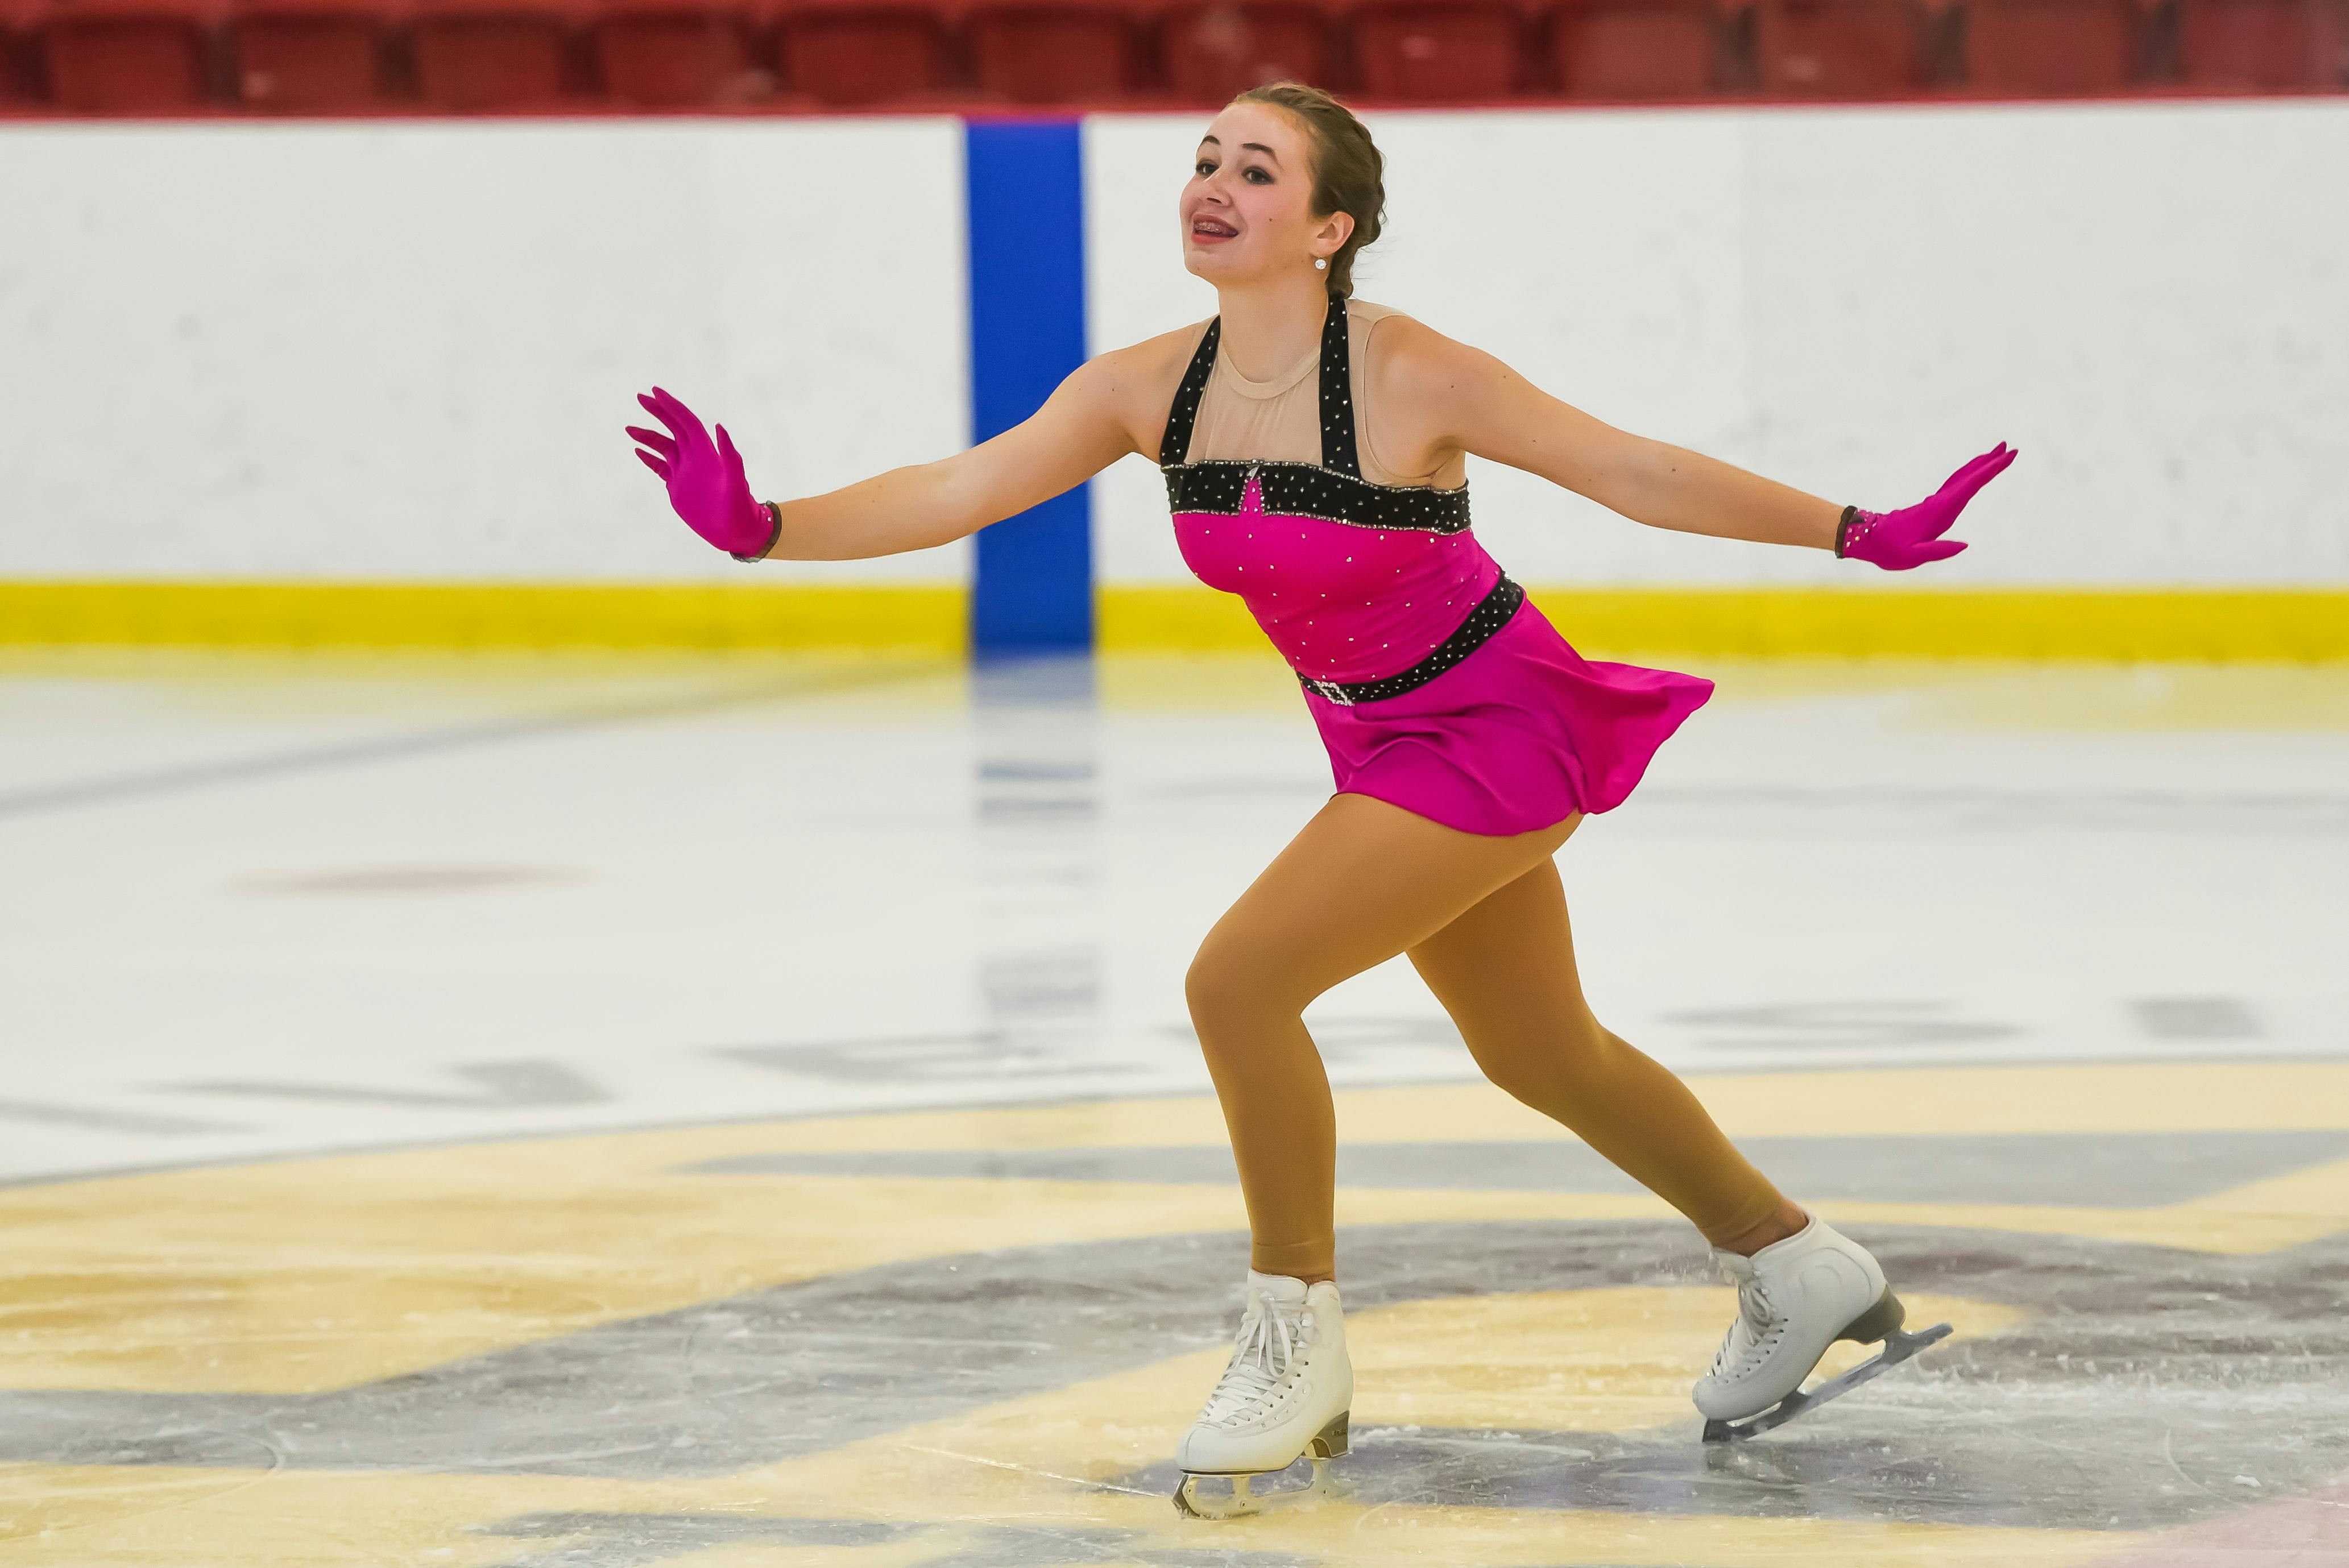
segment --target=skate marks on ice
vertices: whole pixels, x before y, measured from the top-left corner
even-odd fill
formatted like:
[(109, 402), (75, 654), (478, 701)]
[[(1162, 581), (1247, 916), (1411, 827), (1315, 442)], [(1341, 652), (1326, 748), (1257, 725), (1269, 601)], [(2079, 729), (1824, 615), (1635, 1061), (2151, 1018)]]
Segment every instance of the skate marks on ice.
[[(115, 1087), (58, 1082), (43, 1097), (0, 1096), (0, 1184), (113, 1174), (172, 1165), (659, 1125), (779, 1112), (845, 1115), (942, 1106), (1196, 1092), (1195, 1044), (1189, 1031), (1102, 1029), (1084, 1012), (1102, 986), (1099, 953), (1074, 950), (984, 956), (978, 972), (995, 1023), (966, 1029), (818, 1037), (789, 1042), (673, 1050), (655, 1071), (544, 1057), (375, 1062), (344, 1078), (252, 1074)], [(1785, 1187), (1824, 1201), (2060, 1202), (2149, 1208), (2254, 1179), (2349, 1150), (2349, 1130), (1947, 1135), (1913, 1149), (1909, 1139), (1743, 1137)], [(1553, 1138), (1439, 1149), (1432, 1141), (1340, 1146), (1341, 1185), (1634, 1192), (1638, 1185), (1585, 1148)], [(953, 1150), (773, 1157), (740, 1165), (744, 1173), (808, 1171), (1226, 1182), (1235, 1179), (1226, 1147), (1205, 1144), (1177, 1150)], [(1882, 1018), (1941, 1005), (1879, 1003), (1713, 1010), (1702, 1017), (1755, 1020), (1751, 1034), (1694, 1035), (1664, 1052), (1684, 1069), (1731, 1077), (1806, 1064), (1829, 1071), (1878, 1066), (1892, 1049)], [(1345, 1088), (1424, 1081), (1459, 1087), (1465, 1051), (1448, 1021), (1339, 1016), (1309, 1019), (1334, 1084)], [(2146, 1060), (2236, 1039), (2249, 1011), (2239, 997), (2134, 998), (2128, 1006), (2160, 1024), (2135, 1042)], [(2305, 1054), (2287, 1041), (2268, 1041), (2280, 1058)], [(1936, 1060), (1923, 1043), (1904, 1066)], [(45, 1061), (39, 1072), (77, 1070)], [(1964, 1066), (1999, 1065), (1979, 1054)]]
[[(1413, 1507), (2102, 1531), (2178, 1526), (2319, 1483), (2349, 1466), (2349, 1333), (2337, 1325), (2336, 1283), (2349, 1267), (2349, 1241), (2249, 1259), (2007, 1233), (1851, 1227), (1921, 1311), (1952, 1315), (1964, 1336), (1785, 1432), (1725, 1449), (1702, 1446), (1686, 1393), (1733, 1306), (1677, 1224), (1516, 1222), (1355, 1227), (1340, 1238), (1360, 1381), (1351, 1454), (1333, 1468), (1352, 1508)], [(926, 1258), (739, 1295), (340, 1389), (307, 1395), (49, 1390), (0, 1396), (0, 1461), (185, 1475), (191, 1470), (431, 1473), (561, 1490), (658, 1487), (666, 1514), (706, 1491), (740, 1500), (734, 1478), (756, 1476), (771, 1506), (834, 1497), (871, 1505), (916, 1449), (991, 1476), (1040, 1506), (1167, 1509), (1174, 1441), (1223, 1357), (1245, 1243), (1222, 1234), (1133, 1238)], [(650, 1562), (618, 1547), (571, 1562)]]
[[(788, 1563), (790, 1557), (763, 1555), (785, 1548), (863, 1549), (873, 1553), (874, 1568), (899, 1563), (926, 1568), (1040, 1568), (1043, 1565), (1145, 1563), (1156, 1568), (1311, 1568), (1313, 1559), (1284, 1552), (1252, 1551), (1225, 1543), (1188, 1550), (1154, 1542), (1149, 1532), (1115, 1527), (1007, 1523), (957, 1528), (848, 1520), (801, 1520), (734, 1516), (721, 1513), (634, 1514), (582, 1511), (525, 1515), (483, 1531), (488, 1536), (545, 1540), (549, 1547), (502, 1561), (495, 1568), (645, 1568), (662, 1563), (688, 1563), (730, 1548), (756, 1554), (729, 1561)], [(820, 1562), (854, 1565), (864, 1559), (825, 1553)]]
[[(1926, 1138), (1744, 1137), (1738, 1146), (1783, 1188), (1815, 1202), (2052, 1204), (2147, 1209), (2179, 1203), (2349, 1155), (2349, 1130), (2257, 1132), (1955, 1135)], [(833, 1174), (1005, 1180), (1166, 1182), (1237, 1185), (1236, 1168), (1227, 1145), (984, 1150), (913, 1150), (752, 1155), (712, 1162), (700, 1170), (732, 1174)], [(1552, 1139), (1536, 1141), (1341, 1142), (1338, 1149), (1338, 1185), (1354, 1189), (1520, 1191), (1631, 1194), (1645, 1189), (1583, 1143)]]
[[(0, 1191), (12, 1253), (0, 1374), (0, 1517), (10, 1566), (317, 1563), (331, 1541), (378, 1560), (533, 1565), (836, 1556), (844, 1563), (1213, 1561), (1168, 1505), (1174, 1443), (1226, 1356), (1244, 1253), (1237, 1197), (1183, 1164), (1223, 1134), (1213, 1100), (1175, 1099), (883, 1114), (499, 1142), (197, 1170)], [(1435, 1557), (1482, 1564), (2085, 1563), (2138, 1545), (2143, 1532), (2224, 1526), (2258, 1500), (2307, 1498), (2349, 1466), (2349, 1354), (2335, 1321), (2349, 1246), (2349, 1164), (2302, 1135), (2338, 1128), (2340, 1069), (2320, 1064), (2231, 1064), (1731, 1077), (1702, 1089), (1733, 1134), (1801, 1139), (1867, 1125), (1886, 1161), (1943, 1161), (1940, 1202), (1822, 1202), (1826, 1215), (1877, 1252), (1921, 1322), (1951, 1317), (1961, 1337), (1797, 1425), (1724, 1452), (1702, 1447), (1688, 1390), (1733, 1309), (1691, 1235), (1650, 1199), (1505, 1186), (1348, 1187), (1340, 1195), (1349, 1322), (1363, 1371), (1339, 1497), (1208, 1547), (1348, 1566)], [(2136, 1160), (2168, 1136), (2203, 1193), (2160, 1207), (2081, 1206), (2088, 1193), (2126, 1194), (2057, 1144), (1997, 1146), (2057, 1166), (2036, 1204), (1974, 1201), (1941, 1139), (2106, 1136)], [(1527, 1141), (1495, 1090), (1421, 1087), (1340, 1093), (1341, 1124), (1362, 1145)], [(782, 1153), (958, 1156), (957, 1168), (760, 1170)], [(1018, 1168), (1040, 1153), (1108, 1157), (1102, 1170)], [(2277, 1134), (2279, 1153), (2252, 1153), (2216, 1134)], [(876, 1522), (919, 1528), (885, 1540), (850, 1531)]]
[[(1352, 1452), (1338, 1473), (1360, 1502), (1617, 1511), (1627, 1514), (1847, 1519), (2087, 1531), (2159, 1528), (2226, 1514), (2256, 1499), (2302, 1492), (2349, 1470), (2349, 1334), (2326, 1305), (2349, 1270), (2349, 1246), (2341, 1237), (2261, 1259), (2228, 1259), (2104, 1242), (1855, 1226), (1919, 1315), (1955, 1318), (1960, 1336), (1785, 1430), (1736, 1445), (1702, 1445), (1685, 1387), (1732, 1311), (1729, 1295), (1631, 1283), (1707, 1278), (1676, 1228), (1488, 1225), (1461, 1238), (1452, 1227), (1388, 1227), (1340, 1237), (1358, 1379)], [(1605, 1306), (1551, 1344), (1555, 1364), (1527, 1364), (1537, 1326), (1510, 1312), (1508, 1293), (1560, 1287)], [(1457, 1313), (1392, 1325), (1401, 1345), (1371, 1326), (1398, 1288), (1461, 1290)], [(1651, 1338), (1641, 1329), (1684, 1297), (1712, 1309)], [(1410, 1376), (1448, 1329), (1459, 1337), (1442, 1374)], [(1677, 1352), (1689, 1365), (1659, 1367), (1656, 1358), (1709, 1328), (1712, 1336)], [(1865, 1357), (1866, 1347), (1843, 1345), (1823, 1373)], [(1578, 1403), (1587, 1417), (1579, 1430), (1556, 1419)], [(1553, 1296), (1540, 1308), (1555, 1315), (1571, 1309)]]

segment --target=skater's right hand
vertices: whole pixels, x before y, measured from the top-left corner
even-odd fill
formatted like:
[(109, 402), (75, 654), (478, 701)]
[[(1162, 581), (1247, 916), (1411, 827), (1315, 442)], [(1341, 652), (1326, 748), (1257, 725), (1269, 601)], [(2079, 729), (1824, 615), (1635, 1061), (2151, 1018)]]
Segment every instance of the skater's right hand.
[(626, 433), (642, 445), (635, 454), (665, 481), (671, 507), (694, 532), (711, 545), (740, 556), (762, 556), (771, 548), (780, 521), (751, 496), (741, 460), (722, 424), (718, 426), (715, 443), (691, 409), (657, 386), (649, 396), (639, 395), (638, 402), (669, 429), (669, 436), (638, 427), (626, 427)]

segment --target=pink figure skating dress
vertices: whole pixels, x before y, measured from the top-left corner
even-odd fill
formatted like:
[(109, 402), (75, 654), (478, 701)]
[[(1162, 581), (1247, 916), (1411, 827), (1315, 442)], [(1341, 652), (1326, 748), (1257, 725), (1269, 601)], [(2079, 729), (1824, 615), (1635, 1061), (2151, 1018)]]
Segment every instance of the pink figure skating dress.
[(1317, 357), (1268, 382), (1247, 382), (1218, 354), (1220, 318), (1207, 323), (1173, 405), (1160, 455), (1178, 545), (1192, 572), (1212, 588), (1238, 594), (1295, 671), (1330, 759), (1336, 790), (1371, 795), (1457, 830), (1491, 836), (1520, 833), (1619, 805), (1638, 782), (1656, 748), (1713, 691), (1712, 682), (1682, 674), (1582, 659), (1470, 533), (1467, 488), (1384, 482), (1372, 441), (1357, 445), (1361, 380), (1353, 369), (1387, 308), (1333, 297)]

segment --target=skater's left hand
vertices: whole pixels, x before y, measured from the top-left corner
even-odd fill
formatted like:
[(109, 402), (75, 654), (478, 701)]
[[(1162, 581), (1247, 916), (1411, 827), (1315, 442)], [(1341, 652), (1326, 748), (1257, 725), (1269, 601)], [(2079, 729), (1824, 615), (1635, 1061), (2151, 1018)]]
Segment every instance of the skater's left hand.
[(1837, 545), (1837, 556), (1867, 561), (1885, 570), (1909, 570), (1929, 562), (1946, 559), (1964, 550), (1966, 543), (1941, 538), (1979, 489), (2011, 464), (2017, 453), (2004, 443), (1972, 459), (1953, 473), (1934, 495), (1917, 504), (1881, 515), (1856, 508)]

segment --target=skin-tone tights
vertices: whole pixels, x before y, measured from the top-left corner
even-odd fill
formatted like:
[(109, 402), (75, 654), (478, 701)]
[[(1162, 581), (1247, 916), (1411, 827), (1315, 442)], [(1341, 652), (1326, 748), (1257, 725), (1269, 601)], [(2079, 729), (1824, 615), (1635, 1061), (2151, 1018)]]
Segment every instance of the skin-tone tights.
[(1596, 1022), (1580, 991), (1560, 879), (1551, 858), (1581, 819), (1509, 837), (1463, 833), (1366, 795), (1335, 794), (1208, 932), (1185, 979), (1188, 1003), (1232, 1140), (1252, 1233), (1251, 1267), (1309, 1280), (1333, 1277), (1335, 1123), (1328, 1077), (1300, 1015), (1307, 1003), (1340, 981), (1403, 952), (1455, 1023), (1482, 1070), (1504, 1091), (1555, 1119), (1689, 1218), (1713, 1244), (1744, 1250), (1799, 1228), (1803, 1217), (1733, 1147), (1680, 1079)]

